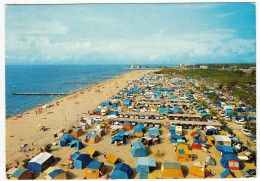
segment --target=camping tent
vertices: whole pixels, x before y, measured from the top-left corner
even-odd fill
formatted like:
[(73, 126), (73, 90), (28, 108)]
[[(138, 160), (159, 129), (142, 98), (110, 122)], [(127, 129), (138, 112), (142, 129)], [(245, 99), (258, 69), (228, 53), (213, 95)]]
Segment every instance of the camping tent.
[(84, 148), (84, 146), (81, 141), (77, 140), (73, 140), (69, 143), (69, 147), (72, 148), (72, 147), (76, 149), (76, 150), (80, 150), (80, 149)]
[(109, 153), (107, 157), (107, 162), (113, 165), (117, 164), (118, 160), (119, 161), (117, 157)]
[(177, 161), (192, 161), (192, 156), (191, 152), (188, 148), (188, 145), (186, 144), (178, 144), (176, 150), (176, 155)]
[(180, 142), (186, 142), (186, 138), (183, 136), (178, 135), (174, 134), (172, 134), (170, 138), (170, 142), (176, 144)]
[(124, 130), (129, 131), (133, 129), (133, 125), (129, 122), (125, 122), (122, 126), (124, 127)]
[(69, 142), (70, 143), (73, 139), (74, 141), (74, 137), (70, 134), (65, 134), (61, 137), (60, 142), (60, 146), (67, 146)]
[(139, 137), (143, 137), (143, 136), (145, 129), (143, 124), (137, 124), (134, 128), (133, 134), (135, 135), (133, 136)]
[(221, 160), (220, 161), (221, 165), (223, 168), (227, 168), (231, 170), (241, 170), (242, 168), (242, 164), (240, 160), (237, 156), (237, 155), (230, 153), (224, 153), (222, 156)]
[(221, 178), (236, 178), (233, 172), (232, 172), (228, 169), (227, 169), (221, 173)]
[(191, 168), (190, 169), (190, 174), (201, 178), (205, 178), (205, 164), (201, 162), (195, 162)]
[(159, 143), (159, 139), (158, 138), (153, 136), (149, 137), (146, 136), (146, 137), (139, 138), (138, 141), (139, 142), (141, 142), (145, 145), (151, 146)]
[(143, 158), (141, 157), (137, 159), (136, 164), (136, 172), (139, 173), (143, 172), (150, 173), (150, 167), (154, 167), (154, 168), (156, 167), (156, 163), (155, 158)]
[(86, 167), (92, 160), (90, 156), (91, 155), (85, 154), (81, 154), (80, 152), (76, 152), (72, 154), (71, 157), (73, 160), (73, 164), (74, 168), (78, 169), (82, 169)]
[(112, 136), (111, 139), (112, 139), (111, 144), (117, 143), (117, 145), (122, 144), (126, 144), (126, 140), (124, 136), (118, 135), (114, 135), (116, 136)]
[(223, 145), (231, 146), (231, 139), (227, 136), (219, 135), (215, 135), (213, 136), (215, 140), (215, 144), (216, 146)]
[(98, 135), (94, 134), (87, 134), (86, 137), (87, 143), (93, 144), (98, 142), (100, 138)]
[(41, 172), (47, 168), (54, 160), (54, 159), (53, 155), (47, 152), (43, 152), (39, 154), (30, 160), (27, 166), (27, 169), (31, 170), (29, 171), (37, 172)]
[(150, 136), (155, 134), (160, 135), (160, 132), (158, 128), (156, 127), (152, 127), (154, 128), (150, 128), (149, 131), (148, 135)]
[(184, 178), (184, 176), (181, 169), (180, 163), (175, 161), (164, 161), (163, 163), (162, 161), (161, 168), (161, 176), (164, 178)]
[(105, 167), (103, 162), (93, 161), (91, 161), (87, 166), (85, 170), (84, 176), (88, 179), (97, 178), (98, 178), (103, 175), (104, 171), (105, 171)]
[(234, 151), (232, 147), (230, 146), (220, 145), (222, 146), (215, 146), (216, 149), (221, 152), (221, 156), (223, 154), (227, 154), (225, 153), (230, 154), (228, 153), (233, 154), (234, 152)]
[(112, 172), (110, 176), (111, 179), (130, 179), (132, 177), (133, 173), (133, 171), (130, 166), (124, 163), (120, 163), (116, 165)]
[(76, 128), (72, 131), (71, 135), (75, 138), (76, 138), (82, 135), (83, 134), (83, 130), (80, 128)]
[(206, 165), (214, 165), (215, 167), (216, 163), (216, 162), (214, 158), (212, 158), (209, 154), (208, 157), (206, 157), (205, 161)]
[(83, 123), (82, 126), (82, 130), (86, 130), (90, 127), (88, 123)]
[(143, 157), (147, 156), (147, 151), (143, 143), (141, 142), (137, 142), (133, 143), (131, 150), (131, 153), (133, 157)]
[(201, 140), (195, 139), (191, 146), (191, 149), (196, 149), (201, 150), (202, 144), (200, 141)]
[(18, 169), (11, 175), (10, 180), (28, 180), (32, 178), (32, 174), (30, 170), (23, 168), (19, 169)]
[(94, 148), (90, 147), (89, 148), (87, 152), (87, 155), (88, 153), (91, 157), (91, 158), (95, 156), (96, 156), (97, 152)]
[(46, 177), (45, 175), (46, 180), (53, 180), (60, 179), (58, 180), (68, 179), (68, 176), (66, 172), (58, 167), (50, 167), (45, 171), (43, 172), (47, 174)]

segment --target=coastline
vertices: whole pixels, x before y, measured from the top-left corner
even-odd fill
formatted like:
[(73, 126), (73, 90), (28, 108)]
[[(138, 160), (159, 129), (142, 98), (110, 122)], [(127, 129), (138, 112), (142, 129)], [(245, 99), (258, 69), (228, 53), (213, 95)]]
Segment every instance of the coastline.
[[(24, 112), (22, 118), (15, 118), (18, 116), (16, 115), (6, 118), (5, 126), (6, 130), (6, 163), (14, 162), (16, 160), (20, 160), (25, 158), (25, 153), (19, 152), (21, 144), (27, 144), (31, 146), (43, 148), (45, 144), (51, 143), (54, 139), (53, 135), (63, 128), (67, 129), (77, 123), (76, 121), (82, 116), (91, 117), (87, 115), (88, 110), (92, 110), (96, 108), (101, 102), (106, 100), (127, 86), (129, 80), (134, 80), (139, 78), (146, 73), (155, 70), (134, 70), (129, 72), (119, 75), (113, 78), (89, 87), (83, 89), (50, 102), (47, 104), (54, 104), (54, 107), (48, 108), (41, 113), (36, 115), (35, 111), (37, 107)], [(37, 126), (41, 124), (44, 125), (48, 130), (44, 132), (39, 130)], [(58, 106), (54, 103), (59, 102), (61, 103)], [(98, 88), (101, 92), (95, 92)]]
[[(81, 92), (82, 91), (86, 91), (88, 89), (93, 87), (102, 83), (104, 83), (108, 81), (129, 73), (133, 71), (137, 71), (136, 69), (132, 69), (134, 70), (121, 74), (116, 76), (110, 79), (105, 80), (101, 82), (97, 82), (97, 83), (89, 87), (83, 88), (84, 89), (74, 90), (76, 91), (72, 90), (72, 92), (70, 94), (61, 96), (62, 97), (56, 97), (50, 101), (45, 101), (47, 102), (42, 104), (52, 104), (68, 96), (68, 97)], [(6, 121), (8, 119), (10, 119), (14, 118), (21, 114), (23, 114), (27, 112), (29, 112), (38, 108), (38, 106), (34, 107), (30, 109), (24, 111), (8, 117), (5, 117)], [(6, 113), (5, 114), (6, 116)]]

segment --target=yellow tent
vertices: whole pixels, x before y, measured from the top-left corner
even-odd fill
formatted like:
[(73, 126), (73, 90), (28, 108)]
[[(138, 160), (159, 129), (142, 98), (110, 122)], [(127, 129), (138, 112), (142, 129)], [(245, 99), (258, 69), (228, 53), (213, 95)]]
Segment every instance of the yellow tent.
[(201, 162), (196, 162), (194, 163), (192, 168), (190, 168), (190, 174), (201, 178), (205, 178), (205, 164)]
[(162, 161), (161, 168), (161, 176), (164, 178), (184, 178), (184, 176), (182, 172), (181, 167), (179, 162), (171, 161), (164, 161), (163, 163)]
[(95, 155), (96, 151), (94, 148), (90, 147), (87, 152), (87, 154), (88, 154), (92, 157)]
[(118, 159), (117, 157), (109, 153), (107, 157), (107, 162), (113, 165), (115, 165), (117, 163)]
[(192, 161), (192, 154), (190, 150), (188, 149), (188, 145), (184, 144), (178, 144), (176, 150), (176, 155), (177, 161)]

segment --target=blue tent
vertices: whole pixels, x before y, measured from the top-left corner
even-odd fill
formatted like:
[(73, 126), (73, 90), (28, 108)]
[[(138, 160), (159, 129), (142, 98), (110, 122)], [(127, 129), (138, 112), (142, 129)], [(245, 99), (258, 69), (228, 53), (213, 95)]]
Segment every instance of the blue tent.
[(225, 111), (227, 116), (231, 116), (231, 115), (233, 112), (233, 110), (231, 109), (226, 109), (226, 111)]
[(52, 154), (45, 152), (43, 152), (39, 154), (30, 160), (27, 166), (27, 170), (28, 168), (29, 170), (35, 172), (39, 172), (37, 173), (41, 172), (47, 168), (54, 160), (54, 158)]
[(102, 102), (102, 105), (105, 106), (109, 106), (110, 104), (110, 102), (106, 101)]
[(80, 149), (84, 148), (84, 146), (81, 141), (77, 140), (73, 140), (69, 143), (69, 147), (72, 148), (72, 147), (76, 149), (76, 150), (80, 150)]
[[(237, 156), (238, 155), (236, 155), (232, 153), (224, 153), (222, 156), (222, 157), (220, 161), (222, 167), (225, 168), (233, 169), (237, 170), (241, 170), (242, 168), (242, 164), (240, 160)], [(231, 164), (233, 163), (237, 163), (235, 164)], [(229, 163), (230, 161), (231, 163)]]
[(183, 110), (182, 112), (179, 108), (175, 108), (171, 111), (175, 114), (179, 113), (182, 114), (183, 114)]
[(65, 134), (61, 137), (60, 142), (60, 146), (67, 146), (69, 142), (70, 143), (72, 140), (76, 139), (70, 134)]
[(170, 126), (169, 129), (169, 131), (172, 135), (176, 133), (176, 127), (174, 126)]
[(155, 158), (138, 158), (136, 164), (136, 172), (139, 173), (143, 172), (150, 173), (150, 169), (148, 168), (152, 167), (156, 167), (156, 163)]
[(135, 132), (140, 133), (145, 131), (144, 125), (142, 124), (137, 124), (134, 128), (133, 134), (137, 133)]
[(73, 164), (74, 168), (79, 169), (84, 169), (92, 160), (90, 156), (91, 155), (86, 154), (82, 154), (79, 152), (75, 152), (75, 153), (71, 155), (71, 157), (73, 160)]
[(148, 173), (146, 172), (141, 172), (139, 175), (139, 179), (148, 179)]
[(123, 136), (125, 131), (123, 130), (119, 130), (117, 134), (115, 135), (119, 136)]
[(256, 120), (256, 117), (253, 115), (249, 115), (248, 118), (254, 120)]
[(184, 136), (172, 134), (170, 140), (171, 143), (176, 143), (174, 144), (178, 143), (178, 140), (182, 140), (186, 141), (186, 138)]
[(150, 136), (154, 134), (156, 134), (160, 135), (160, 132), (158, 128), (156, 127), (152, 127), (154, 128), (149, 129), (149, 131), (148, 135)]
[(112, 139), (111, 144), (113, 144), (117, 141), (123, 141), (123, 144), (126, 144), (126, 140), (124, 136), (122, 135), (114, 135), (116, 136), (112, 136)]
[(103, 164), (103, 162), (93, 161), (91, 161), (87, 166), (87, 168), (95, 169), (99, 170), (100, 168)]
[(215, 146), (215, 147), (218, 151), (222, 151), (224, 153), (222, 154), (227, 153), (234, 153), (234, 152), (231, 146), (222, 145), (220, 146)]
[[(123, 100), (123, 105), (126, 106), (130, 106), (131, 104), (131, 99), (129, 98), (127, 98)], [(128, 91), (128, 93), (129, 93), (129, 92)], [(131, 94), (131, 93), (130, 92), (130, 94)]]
[(120, 164), (116, 164), (116, 165), (112, 172), (110, 176), (111, 179), (130, 179), (132, 177), (133, 173), (133, 171), (130, 166), (124, 163), (118, 163)]
[(147, 151), (143, 143), (141, 142), (137, 142), (133, 143), (131, 150), (131, 153), (133, 157), (143, 157), (147, 156)]
[(55, 170), (54, 170), (48, 174), (51, 178), (53, 178), (62, 173), (65, 173), (65, 171), (61, 169), (57, 169)]
[(226, 178), (230, 173), (235, 179), (235, 176), (233, 172), (232, 172), (228, 169), (227, 169), (221, 173), (221, 178)]

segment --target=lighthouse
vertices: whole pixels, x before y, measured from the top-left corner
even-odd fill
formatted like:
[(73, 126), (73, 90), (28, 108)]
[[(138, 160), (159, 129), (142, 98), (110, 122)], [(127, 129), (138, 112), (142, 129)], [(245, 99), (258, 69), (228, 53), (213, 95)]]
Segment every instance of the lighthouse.
[(132, 62), (131, 69), (135, 68), (134, 67), (134, 61), (132, 57)]

